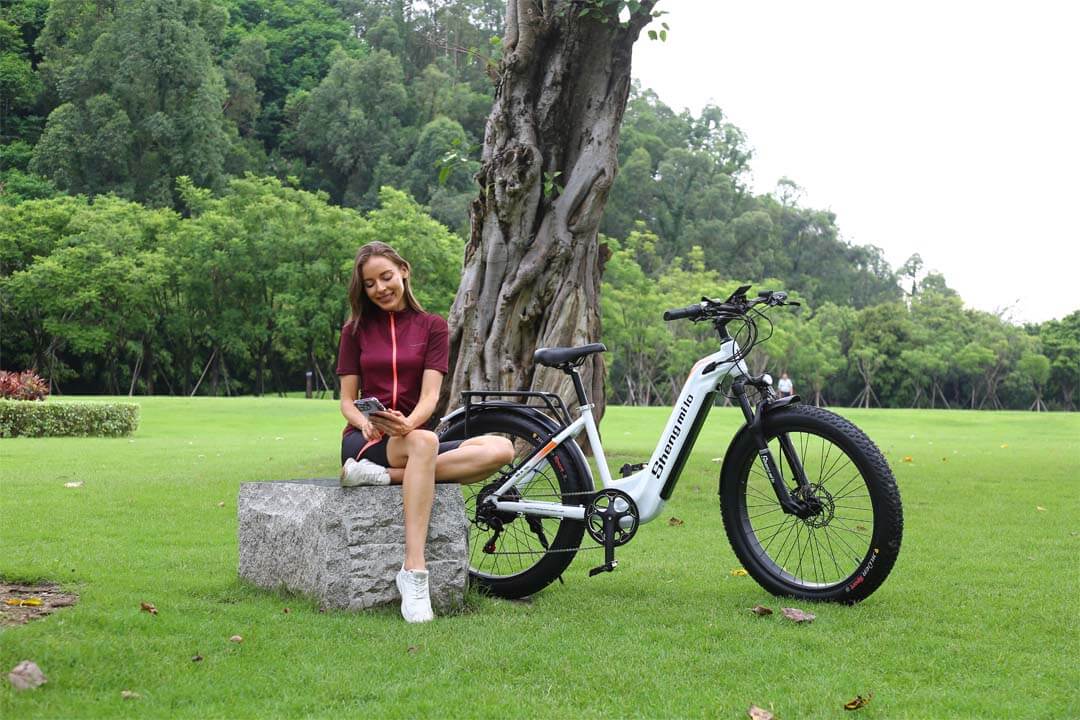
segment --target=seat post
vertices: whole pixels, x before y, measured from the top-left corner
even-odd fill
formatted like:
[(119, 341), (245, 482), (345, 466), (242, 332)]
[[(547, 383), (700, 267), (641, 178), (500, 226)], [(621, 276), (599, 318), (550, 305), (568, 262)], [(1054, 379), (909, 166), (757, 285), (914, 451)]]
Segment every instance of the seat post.
[(565, 371), (571, 376), (580, 405), (583, 406), (588, 404), (588, 399), (579, 374), (575, 366), (570, 365), (565, 368)]

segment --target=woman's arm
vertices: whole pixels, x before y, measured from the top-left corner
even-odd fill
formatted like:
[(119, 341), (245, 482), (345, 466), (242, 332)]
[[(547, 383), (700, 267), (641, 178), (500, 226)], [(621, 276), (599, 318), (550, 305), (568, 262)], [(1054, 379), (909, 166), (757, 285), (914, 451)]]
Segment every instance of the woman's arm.
[(403, 436), (426, 423), (434, 411), (437, 404), (444, 374), (438, 370), (426, 369), (423, 374), (419, 402), (412, 412), (407, 417), (398, 411), (394, 410), (372, 413), (372, 420), (375, 427), (393, 436)]
[(367, 440), (379, 439), (381, 432), (373, 427), (372, 423), (355, 407), (354, 401), (358, 399), (359, 375), (341, 375), (340, 379), (341, 385), (341, 394), (340, 409), (342, 414), (350, 425), (360, 430)]
[(426, 369), (423, 374), (421, 392), (419, 402), (407, 419), (412, 428), (420, 427), (426, 423), (434, 412), (437, 405), (444, 374), (436, 370)]

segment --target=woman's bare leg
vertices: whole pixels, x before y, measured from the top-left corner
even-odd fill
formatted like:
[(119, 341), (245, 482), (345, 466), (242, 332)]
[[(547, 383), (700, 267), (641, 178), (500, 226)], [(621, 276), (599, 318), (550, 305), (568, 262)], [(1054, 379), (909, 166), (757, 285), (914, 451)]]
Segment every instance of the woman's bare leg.
[(403, 437), (392, 437), (387, 444), (387, 454), (390, 464), (402, 472), (404, 517), (405, 525), (405, 557), (404, 566), (406, 570), (422, 570), (426, 568), (424, 553), (434, 495), (435, 463), (439, 440), (433, 432), (422, 430), (416, 430)]
[[(513, 445), (508, 439), (495, 436), (482, 436), (464, 440), (457, 449), (449, 451), (437, 456), (435, 464), (435, 481), (440, 482), (457, 482), (465, 484), (485, 479), (501, 467), (513, 461), (514, 455)], [(401, 484), (404, 480), (406, 468), (390, 467), (388, 471), (392, 484)]]

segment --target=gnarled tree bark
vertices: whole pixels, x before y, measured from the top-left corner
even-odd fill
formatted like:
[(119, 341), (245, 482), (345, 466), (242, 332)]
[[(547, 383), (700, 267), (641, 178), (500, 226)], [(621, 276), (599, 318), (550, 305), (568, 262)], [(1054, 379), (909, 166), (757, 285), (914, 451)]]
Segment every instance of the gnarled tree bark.
[[(640, 31), (650, 20), (655, 0), (644, 0), (625, 24), (618, 21), (618, 3), (611, 0), (508, 0), (506, 29), (494, 105), (487, 122), (479, 181), (482, 191), (471, 207), (471, 237), (466, 247), (462, 281), (449, 315), (452, 367), (444, 398), (457, 405), (462, 391), (471, 389), (542, 390), (557, 392), (570, 407), (576, 407), (571, 382), (562, 372), (534, 365), (533, 354), (537, 348), (578, 345), (600, 340), (599, 294), (601, 271), (610, 251), (598, 244), (597, 229), (617, 168), (618, 135), (629, 91), (632, 47)], [(604, 410), (604, 360), (601, 354), (591, 356), (580, 371), (598, 417)]]

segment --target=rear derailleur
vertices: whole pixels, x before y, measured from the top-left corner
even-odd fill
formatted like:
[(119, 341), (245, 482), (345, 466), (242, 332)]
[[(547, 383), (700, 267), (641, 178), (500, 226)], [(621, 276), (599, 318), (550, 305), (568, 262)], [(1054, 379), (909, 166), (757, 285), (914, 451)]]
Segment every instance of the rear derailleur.
[[(506, 526), (518, 517), (518, 513), (511, 511), (498, 511), (493, 502), (487, 502), (488, 498), (500, 487), (502, 483), (492, 483), (482, 489), (477, 495), (476, 510), (473, 523), (482, 531), (492, 530), (492, 534), (481, 550), (486, 554), (494, 554), (497, 549), (497, 541)], [(533, 516), (524, 516), (530, 529), (537, 537), (545, 551), (549, 549), (549, 544), (540, 518)], [(515, 488), (511, 487), (503, 493), (500, 499), (511, 502), (517, 502), (521, 500), (521, 496)]]

